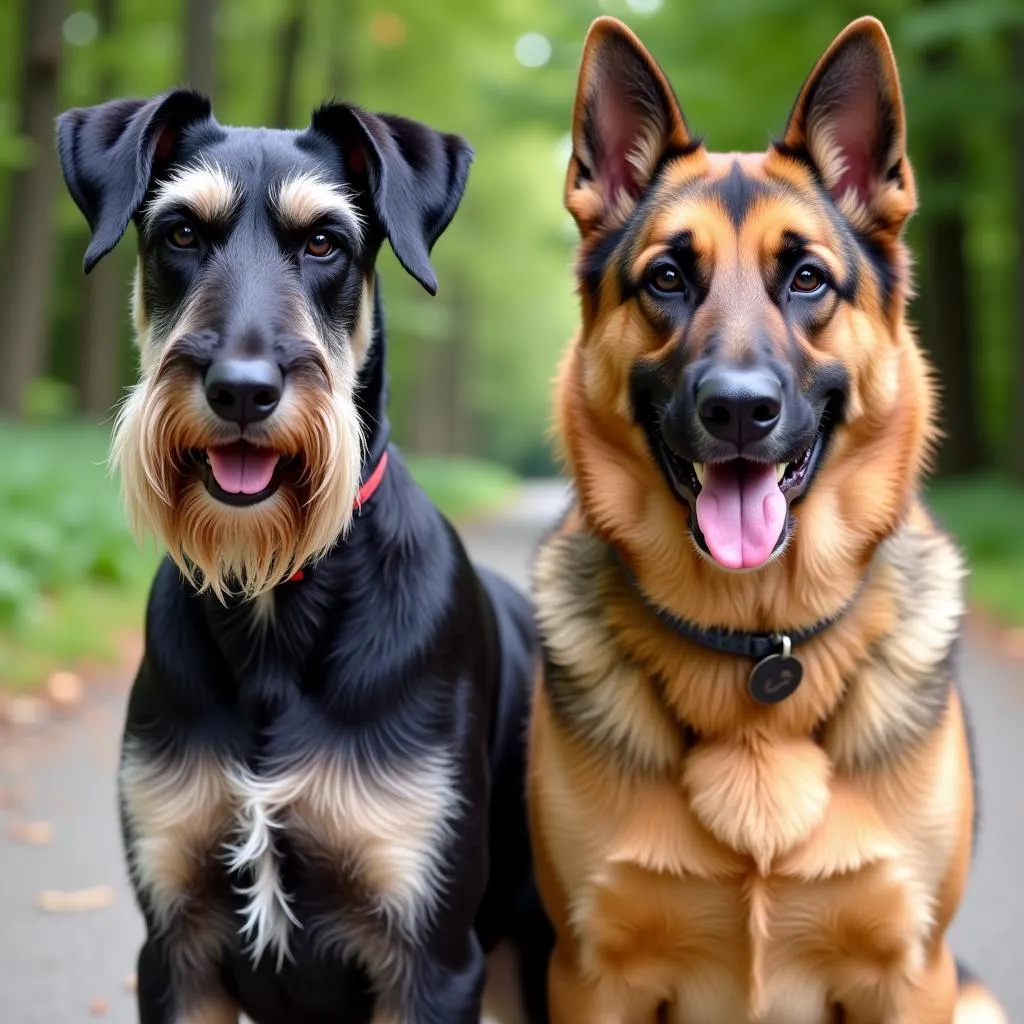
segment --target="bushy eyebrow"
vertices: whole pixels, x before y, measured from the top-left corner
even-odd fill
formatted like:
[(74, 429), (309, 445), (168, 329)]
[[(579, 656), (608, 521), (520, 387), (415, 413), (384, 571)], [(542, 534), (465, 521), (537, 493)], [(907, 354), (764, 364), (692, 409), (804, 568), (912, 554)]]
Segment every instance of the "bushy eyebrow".
[(287, 230), (302, 231), (310, 228), (329, 217), (340, 221), (358, 242), (362, 237), (362, 220), (349, 192), (342, 186), (332, 183), (313, 173), (300, 173), (288, 178), (278, 186), (271, 196), (272, 207), (281, 226)]
[(147, 225), (169, 210), (183, 207), (195, 215), (197, 219), (207, 224), (223, 223), (229, 219), (241, 197), (241, 190), (218, 165), (202, 163), (184, 167), (158, 186), (154, 196), (147, 206), (144, 217)]

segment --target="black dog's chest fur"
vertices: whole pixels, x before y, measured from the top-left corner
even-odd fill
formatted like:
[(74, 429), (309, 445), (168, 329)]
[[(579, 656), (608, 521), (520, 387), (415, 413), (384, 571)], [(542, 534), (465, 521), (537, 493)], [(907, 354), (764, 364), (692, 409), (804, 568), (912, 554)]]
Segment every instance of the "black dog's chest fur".
[[(457, 539), (393, 457), (387, 480), (346, 541), (309, 574), (246, 607), (224, 608), (207, 596), (196, 596), (169, 562), (161, 568), (150, 599), (146, 655), (131, 697), (121, 774), (122, 816), (134, 883), (152, 932), (173, 934), (174, 954), (218, 975), (223, 988), (257, 1021), (371, 1020), (371, 968), (375, 986), (415, 984), (404, 976), (406, 949), (442, 949), (474, 924), (484, 948), (508, 930), (508, 916), (525, 894), (526, 835), (508, 818), (487, 822), (488, 781), (517, 798), (532, 636), (527, 604), (509, 605), (510, 588), (472, 569)], [(487, 846), (495, 851), (486, 897)]]

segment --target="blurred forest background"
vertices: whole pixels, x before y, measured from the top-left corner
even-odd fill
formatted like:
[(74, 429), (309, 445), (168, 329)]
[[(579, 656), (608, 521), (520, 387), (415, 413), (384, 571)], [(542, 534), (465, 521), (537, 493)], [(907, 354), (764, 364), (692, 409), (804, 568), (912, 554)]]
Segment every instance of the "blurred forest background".
[(116, 489), (102, 467), (112, 410), (135, 373), (127, 309), (135, 232), (87, 278), (80, 273), (87, 227), (62, 186), (53, 146), (53, 119), (60, 110), (124, 95), (149, 95), (185, 81), (211, 94), (221, 122), (304, 127), (314, 106), (329, 95), (418, 118), (468, 137), (478, 151), (463, 207), (434, 252), (441, 292), (431, 300), (385, 254), (383, 274), (391, 335), (392, 421), (424, 485), (455, 515), (499, 499), (519, 476), (554, 473), (547, 439), (552, 371), (575, 323), (570, 267), (574, 230), (560, 203), (571, 107), (582, 41), (590, 19), (605, 11), (626, 19), (669, 71), (691, 126), (717, 149), (761, 148), (780, 131), (797, 90), (819, 54), (849, 19), (870, 12), (886, 22), (900, 62), (922, 203), (911, 229), (920, 295), (913, 312), (944, 384), (946, 431), (934, 497), (972, 555), (977, 601), (1003, 619), (1024, 624), (1024, 344), (1024, 5), (1018, 0), (881, 0), (869, 9), (845, 0), (815, 5), (789, 0), (131, 0), (0, 0), (0, 450), (0, 682), (29, 685), (60, 660), (110, 656), (113, 629), (137, 621), (154, 554), (141, 555), (124, 531)]

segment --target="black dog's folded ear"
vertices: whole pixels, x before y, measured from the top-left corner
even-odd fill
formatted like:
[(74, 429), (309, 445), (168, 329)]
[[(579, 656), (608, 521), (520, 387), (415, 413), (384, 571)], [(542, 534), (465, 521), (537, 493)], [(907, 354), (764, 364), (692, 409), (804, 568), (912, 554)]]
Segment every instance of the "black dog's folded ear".
[(115, 246), (140, 207), (159, 164), (169, 162), (181, 130), (191, 122), (212, 118), (209, 99), (191, 90), (177, 90), (150, 100), (122, 99), (87, 108), (70, 109), (57, 120), (57, 140), (61, 166), (69, 192), (88, 222), (93, 235), (83, 260), (86, 274)]
[(314, 113), (311, 129), (333, 140), (339, 147), (354, 186), (369, 194), (370, 206), (367, 212), (376, 222), (381, 235), (387, 237), (400, 264), (433, 295), (438, 285), (429, 257), (433, 245), (454, 216), (465, 189), (473, 154), (471, 146), (458, 135), (439, 132), (421, 123), (397, 116), (372, 114), (350, 104), (326, 104)]

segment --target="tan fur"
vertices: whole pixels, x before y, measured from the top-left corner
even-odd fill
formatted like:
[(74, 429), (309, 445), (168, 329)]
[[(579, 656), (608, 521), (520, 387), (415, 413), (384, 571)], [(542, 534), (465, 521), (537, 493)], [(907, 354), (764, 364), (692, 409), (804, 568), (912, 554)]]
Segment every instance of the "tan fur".
[(321, 356), (318, 380), (291, 379), (275, 415), (250, 433), (255, 440), (285, 457), (302, 454), (302, 471), (267, 500), (251, 508), (229, 508), (210, 497), (194, 473), (185, 466), (182, 457), (188, 450), (205, 448), (223, 428), (204, 400), (201, 383), (191, 371), (182, 371), (174, 360), (175, 342), (194, 327), (194, 311), (202, 302), (201, 291), (173, 325), (152, 324), (142, 298), (141, 271), (137, 271), (133, 305), (140, 352), (141, 377), (119, 410), (111, 450), (111, 463), (120, 474), (129, 523), (138, 536), (155, 535), (184, 573), (199, 589), (208, 589), (222, 599), (234, 591), (250, 598), (266, 593), (302, 565), (321, 556), (350, 526), (359, 480), (363, 441), (353, 397), (358, 365), (364, 357), (373, 291), (365, 286), (355, 347), (344, 338), (326, 338), (296, 289), (294, 323), (310, 339)]
[(230, 827), (230, 796), (223, 768), (211, 759), (194, 758), (181, 762), (149, 757), (129, 745), (124, 753), (119, 774), (120, 792), (126, 818), (133, 829), (128, 859), (151, 905), (160, 929), (177, 929), (180, 938), (173, 946), (180, 970), (190, 972), (207, 968), (233, 935), (234, 925), (221, 913), (210, 909), (213, 904), (204, 898), (208, 878), (203, 867), (217, 852)]
[(346, 224), (357, 240), (362, 234), (362, 219), (349, 194), (342, 188), (326, 181), (312, 173), (301, 173), (288, 178), (280, 187), (274, 199), (275, 211), (281, 223), (290, 229), (298, 231), (311, 229), (328, 216), (336, 217)]
[[(314, 922), (320, 943), (342, 941), (362, 954), (373, 977), (388, 978), (393, 965), (383, 950), (393, 950), (395, 929), (412, 939), (443, 888), (440, 855), (459, 808), (451, 764), (441, 755), (427, 756), (400, 772), (379, 772), (337, 760), (304, 761), (268, 776), (255, 776), (243, 766), (194, 758), (181, 762), (144, 756), (129, 747), (121, 769), (121, 792), (132, 831), (132, 864), (163, 928), (189, 928), (177, 946), (194, 969), (214, 962), (219, 948), (239, 929), (247, 936), (254, 961), (270, 950), (280, 963), (288, 956), (291, 931), (298, 926), (277, 868), (276, 836), (282, 829), (338, 883), (357, 885), (367, 905), (335, 920)], [(215, 919), (203, 910), (204, 864), (224, 858), (233, 870), (251, 869), (254, 882), (241, 893), (247, 898), (242, 921)]]
[[(851, 381), (844, 418), (804, 500), (791, 510), (797, 524), (786, 548), (755, 573), (727, 573), (696, 548), (688, 526), (689, 509), (670, 492), (631, 411), (630, 374), (640, 359), (670, 365), (678, 339), (621, 288), (622, 270), (637, 276), (685, 228), (711, 284), (687, 326), (687, 346), (699, 346), (711, 335), (730, 359), (744, 360), (755, 328), (771, 332), (781, 359), (789, 342), (777, 308), (766, 295), (762, 276), (787, 232), (800, 233), (842, 286), (849, 258), (804, 164), (784, 152), (728, 155), (689, 150), (660, 170), (657, 201), (597, 286), (581, 286), (582, 326), (559, 371), (556, 432), (578, 495), (577, 508), (539, 551), (533, 576), (539, 623), (549, 664), (538, 685), (531, 726), (529, 782), (531, 826), (540, 889), (558, 939), (549, 977), (552, 1018), (558, 1024), (835, 1024), (921, 1024), (951, 1024), (957, 999), (955, 969), (944, 935), (964, 890), (972, 843), (973, 792), (962, 711), (949, 672), (963, 613), (963, 558), (921, 507), (917, 493), (934, 437), (935, 404), (930, 372), (903, 316), (910, 288), (900, 231), (914, 204), (913, 179), (903, 151), (903, 119), (893, 58), (880, 25), (865, 20), (839, 37), (863, 31), (899, 109), (892, 161), (901, 161), (901, 181), (874, 181), (862, 210), (838, 197), (846, 217), (891, 249), (898, 280), (890, 297), (868, 262), (860, 263), (854, 301), (830, 297), (814, 338), (796, 337), (804, 359), (842, 362)], [(834, 624), (800, 647), (804, 684), (780, 705), (758, 706), (746, 692), (749, 661), (693, 645), (656, 618), (647, 601), (700, 625), (789, 633), (845, 610)], [(579, 167), (589, 156), (577, 146), (565, 196), (581, 230), (581, 271), (594, 238), (622, 218)], [(607, 64), (610, 37), (639, 49), (635, 36), (609, 19), (599, 19), (585, 46), (573, 135)], [(807, 85), (791, 119), (786, 142), (815, 150), (827, 176), (840, 180), (827, 119), (805, 123)], [(764, 186), (738, 224), (705, 187), (737, 169)], [(660, 152), (679, 146), (682, 119), (670, 113), (660, 119)], [(632, 67), (653, 65), (643, 48)]]
[(205, 1002), (181, 1015), (174, 1024), (237, 1024), (239, 1017), (239, 1011), (231, 1002), (219, 1000)]
[(151, 221), (168, 208), (184, 207), (204, 223), (215, 223), (223, 220), (231, 214), (239, 197), (238, 189), (221, 168), (213, 164), (202, 163), (183, 168), (158, 186), (154, 196), (145, 208), (144, 216), (147, 221)]
[(1002, 1008), (995, 1002), (990, 993), (979, 984), (972, 983), (961, 990), (953, 1024), (1009, 1024), (1009, 1020)]

